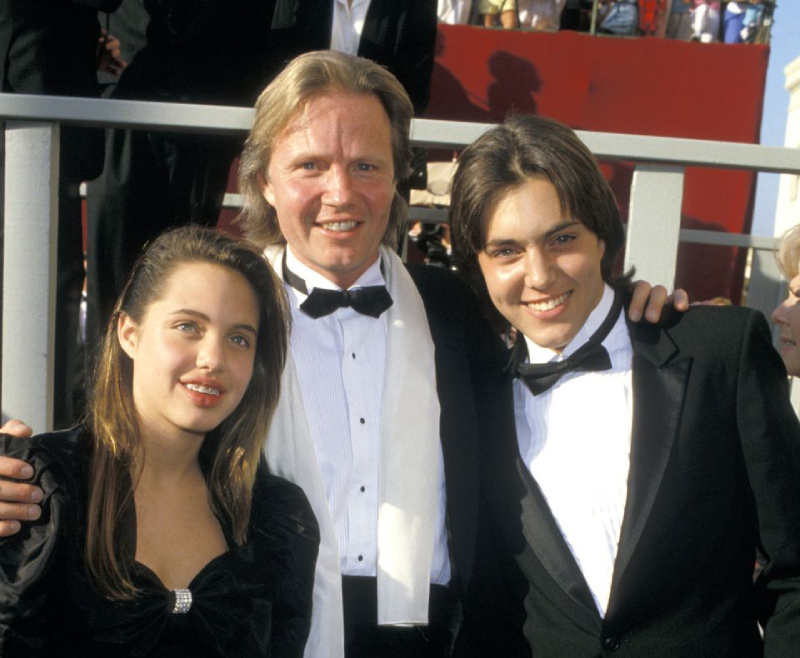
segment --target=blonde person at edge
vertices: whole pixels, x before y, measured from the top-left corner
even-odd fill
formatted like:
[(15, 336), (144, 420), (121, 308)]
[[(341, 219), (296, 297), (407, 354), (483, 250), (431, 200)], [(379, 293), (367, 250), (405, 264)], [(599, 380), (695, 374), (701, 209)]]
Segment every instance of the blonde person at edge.
[[(395, 188), (410, 169), (411, 100), (395, 77), (369, 60), (330, 51), (306, 53), (292, 61), (261, 95), (240, 164), (239, 183), (244, 199), (243, 223), (248, 235), (263, 247), (285, 285), (293, 320), (289, 354), (283, 376), (281, 397), (265, 452), (272, 471), (302, 486), (320, 523), (321, 543), (315, 578), (312, 626), (305, 656), (330, 658), (447, 656), (458, 628), (458, 606), (469, 581), (475, 549), (478, 499), (478, 387), (486, 371), (484, 343), (495, 343), (466, 287), (452, 273), (424, 267), (406, 269), (393, 251), (406, 223), (407, 205)], [(36, 489), (21, 483), (2, 483), (6, 504), (0, 507), (0, 532), (14, 532), (35, 506)], [(656, 286), (647, 308), (648, 320), (658, 320), (667, 292)], [(357, 310), (346, 305), (363, 289), (383, 307)], [(630, 314), (641, 318), (651, 287), (640, 283)], [(13, 477), (24, 472), (21, 463), (0, 458), (0, 473)]]
[(788, 282), (788, 291), (787, 298), (772, 313), (771, 317), (773, 321), (779, 328), (780, 352), (789, 375), (796, 377), (800, 376), (800, 349), (797, 345), (800, 341), (800, 225), (796, 225), (788, 230), (781, 238), (777, 246), (776, 257), (781, 272)]
[(207, 229), (183, 228), (157, 238), (134, 267), (105, 334), (86, 423), (73, 429), (24, 439), (0, 436), (2, 450), (32, 463), (35, 483), (43, 490), (42, 515), (0, 544), (0, 653), (4, 658), (49, 656), (91, 658), (139, 656), (240, 658), (302, 656), (310, 623), (313, 576), (319, 530), (304, 494), (297, 486), (265, 472), (261, 446), (279, 397), (289, 321), (283, 289), (257, 249)]

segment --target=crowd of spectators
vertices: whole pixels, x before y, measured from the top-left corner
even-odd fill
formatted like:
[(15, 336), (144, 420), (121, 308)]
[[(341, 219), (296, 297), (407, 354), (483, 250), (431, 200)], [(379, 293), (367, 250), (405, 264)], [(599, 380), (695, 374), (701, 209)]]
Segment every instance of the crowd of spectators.
[(742, 43), (762, 42), (768, 39), (763, 28), (767, 26), (775, 5), (775, 0), (743, 0), (724, 2), (709, 0), (438, 0), (438, 18), (441, 23), (480, 25), (486, 27), (516, 28), (544, 31), (572, 30), (597, 32), (620, 36), (651, 36), (707, 42)]

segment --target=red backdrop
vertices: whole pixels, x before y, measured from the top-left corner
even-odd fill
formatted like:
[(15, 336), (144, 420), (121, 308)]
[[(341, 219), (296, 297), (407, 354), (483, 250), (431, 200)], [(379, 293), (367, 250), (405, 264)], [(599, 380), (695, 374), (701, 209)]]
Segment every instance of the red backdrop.
[[(759, 134), (769, 50), (764, 46), (690, 43), (663, 39), (594, 37), (576, 32), (543, 33), (491, 30), (468, 26), (440, 25), (431, 99), (426, 118), (489, 122), (500, 122), (509, 111), (531, 112), (557, 118), (575, 129), (757, 143)], [(756, 176), (744, 172), (689, 168), (686, 175), (682, 227), (749, 233)], [(680, 247), (677, 285), (688, 289), (693, 300), (721, 295), (740, 300), (744, 250), (686, 244)], [(625, 218), (627, 211), (632, 167), (629, 163), (603, 164)]]
[[(769, 49), (765, 46), (706, 44), (651, 38), (594, 37), (576, 32), (543, 33), (497, 30), (466, 26), (439, 25), (431, 99), (425, 118), (499, 123), (512, 110), (551, 116), (581, 130), (758, 143)], [(750, 232), (756, 175), (744, 172), (688, 167), (686, 174), (682, 220), (682, 227), (745, 233)], [(679, 251), (676, 285), (687, 289), (694, 301), (724, 295), (739, 303), (746, 250), (723, 247), (683, 244)], [(630, 162), (603, 163), (603, 168), (616, 194), (622, 214), (626, 219), (633, 166)], [(220, 220), (227, 229), (235, 213), (226, 210)]]

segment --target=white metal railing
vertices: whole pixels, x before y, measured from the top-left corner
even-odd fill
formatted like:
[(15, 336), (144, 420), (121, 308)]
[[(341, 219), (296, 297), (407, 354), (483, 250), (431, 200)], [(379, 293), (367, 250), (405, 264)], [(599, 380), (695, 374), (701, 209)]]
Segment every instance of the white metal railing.
[[(254, 110), (228, 107), (96, 99), (0, 94), (0, 117), (6, 121), (6, 153), (2, 371), (2, 415), (25, 418), (37, 432), (50, 428), (52, 420), (54, 326), (59, 124), (70, 124), (220, 134), (242, 134), (250, 129)], [(685, 166), (704, 166), (800, 175), (800, 150), (722, 142), (586, 132), (577, 134), (602, 160), (626, 160), (636, 162), (630, 197), (625, 266), (636, 263), (638, 275), (649, 281), (673, 287), (679, 240), (755, 248), (755, 265), (747, 304), (769, 312), (779, 297), (778, 275), (771, 257), (763, 255), (772, 250), (772, 239), (706, 231), (680, 230)], [(459, 150), (491, 127), (485, 124), (420, 119), (413, 123), (412, 138), (416, 145)], [(444, 212), (415, 208), (413, 216), (428, 221), (445, 221)]]

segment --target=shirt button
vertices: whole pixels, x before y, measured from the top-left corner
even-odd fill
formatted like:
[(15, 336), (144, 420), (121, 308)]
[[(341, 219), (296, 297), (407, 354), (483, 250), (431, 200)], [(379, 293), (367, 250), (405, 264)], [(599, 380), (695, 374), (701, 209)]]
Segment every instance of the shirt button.
[(603, 645), (606, 650), (610, 652), (616, 652), (621, 646), (620, 638), (613, 636), (603, 639)]
[(361, 492), (365, 492), (365, 486), (361, 486), (360, 489)]
[(359, 419), (361, 424), (365, 424), (365, 420), (363, 417)]
[(352, 359), (356, 359), (356, 354), (354, 353), (351, 354), (352, 358)]
[(358, 561), (360, 562), (363, 561), (363, 555), (359, 555), (358, 557)]

